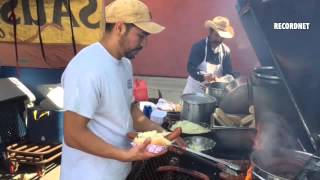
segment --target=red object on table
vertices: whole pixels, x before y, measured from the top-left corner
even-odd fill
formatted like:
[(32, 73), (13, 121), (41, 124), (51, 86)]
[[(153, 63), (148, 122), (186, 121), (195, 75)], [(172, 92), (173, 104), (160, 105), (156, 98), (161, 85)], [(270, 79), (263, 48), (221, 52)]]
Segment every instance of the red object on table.
[(135, 79), (134, 82), (134, 87), (133, 92), (135, 99), (135, 101), (147, 101), (149, 97), (148, 96), (148, 86), (146, 81), (144, 80)]

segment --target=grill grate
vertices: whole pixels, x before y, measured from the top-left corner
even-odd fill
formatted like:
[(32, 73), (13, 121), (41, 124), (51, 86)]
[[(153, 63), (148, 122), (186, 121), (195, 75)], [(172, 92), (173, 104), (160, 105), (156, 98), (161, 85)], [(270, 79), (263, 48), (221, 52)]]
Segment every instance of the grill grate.
[(156, 180), (163, 180), (163, 174), (156, 172), (156, 169), (160, 166), (167, 165), (169, 162), (172, 155), (173, 154), (168, 153), (164, 155), (159, 157), (154, 158), (150, 160), (140, 161), (136, 162), (133, 164), (133, 168), (127, 179), (128, 180), (151, 180), (149, 179)]
[[(189, 174), (183, 172), (177, 171), (166, 171), (158, 172), (157, 169), (161, 166), (169, 166), (180, 167), (180, 160), (181, 156), (177, 154), (172, 152), (169, 152), (165, 154), (165, 155), (148, 160), (144, 161), (140, 161), (136, 162), (133, 164), (133, 168), (127, 179), (128, 180), (196, 180), (200, 179)], [(191, 159), (188, 158), (188, 162), (190, 162), (190, 164), (193, 164)], [(184, 161), (181, 165), (185, 164)], [(189, 170), (190, 168), (187, 167)]]
[(201, 180), (198, 178), (196, 178), (192, 176), (181, 173), (174, 172), (176, 173), (167, 173), (165, 174), (163, 179), (161, 180)]

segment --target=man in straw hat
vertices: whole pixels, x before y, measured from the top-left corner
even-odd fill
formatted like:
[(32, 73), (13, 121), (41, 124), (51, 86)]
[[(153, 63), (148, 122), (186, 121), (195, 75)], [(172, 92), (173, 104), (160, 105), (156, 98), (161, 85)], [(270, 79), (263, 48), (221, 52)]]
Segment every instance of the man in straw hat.
[(186, 86), (184, 90), (183, 94), (192, 93), (205, 93), (205, 84), (216, 81), (218, 78), (228, 74), (232, 75), (232, 68), (230, 56), (230, 50), (223, 42), (224, 39), (229, 39), (234, 37), (234, 31), (227, 17), (218, 16), (210, 20), (205, 21), (205, 26), (209, 32), (209, 36), (194, 44), (191, 50), (188, 63), (187, 68), (189, 75)]
[(105, 32), (101, 41), (88, 46), (81, 50), (70, 62), (63, 73), (62, 80), (62, 85), (64, 89), (64, 140), (62, 153), (61, 176), (61, 180), (122, 180), (126, 178), (131, 168), (131, 161), (148, 159), (160, 155), (165, 152), (155, 154), (145, 151), (150, 142), (150, 138), (141, 145), (132, 147), (127, 137), (127, 133), (135, 130), (140, 131), (155, 130), (162, 131), (163, 129), (158, 125), (147, 119), (139, 109), (133, 102), (133, 78), (132, 67), (129, 59), (134, 58), (139, 51), (145, 46), (148, 35), (158, 33), (164, 30), (164, 27), (153, 22), (148, 8), (145, 4), (138, 0), (116, 0), (105, 7)]

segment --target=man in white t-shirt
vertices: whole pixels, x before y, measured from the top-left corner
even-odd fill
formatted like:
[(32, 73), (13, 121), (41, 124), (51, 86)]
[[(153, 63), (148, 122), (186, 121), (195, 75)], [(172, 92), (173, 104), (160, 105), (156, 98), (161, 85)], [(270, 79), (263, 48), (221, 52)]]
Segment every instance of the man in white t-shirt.
[(162, 128), (145, 117), (136, 105), (133, 104), (133, 97), (132, 93), (133, 83), (132, 67), (130, 61), (144, 46), (148, 35), (161, 32), (165, 28), (151, 21), (151, 16), (150, 12), (145, 4), (138, 0), (115, 0), (105, 8), (106, 29), (102, 40), (83, 49), (70, 61), (63, 74), (62, 79), (62, 85), (64, 89), (64, 106), (65, 110), (64, 121), (64, 141), (62, 153), (61, 176), (61, 180), (124, 180), (127, 176), (131, 168), (131, 161), (148, 159), (160, 155), (150, 153), (145, 150), (146, 146), (151, 142), (147, 139), (144, 144), (134, 147), (130, 146), (130, 143), (126, 136), (128, 132), (134, 131), (163, 130)]

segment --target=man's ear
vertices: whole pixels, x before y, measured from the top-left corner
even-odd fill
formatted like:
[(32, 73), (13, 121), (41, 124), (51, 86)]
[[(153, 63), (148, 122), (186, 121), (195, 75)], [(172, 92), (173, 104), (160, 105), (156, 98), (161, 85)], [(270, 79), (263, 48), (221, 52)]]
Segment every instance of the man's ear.
[(118, 22), (114, 24), (116, 25), (115, 26), (114, 29), (115, 27), (115, 32), (120, 35), (124, 35), (126, 31), (126, 27), (124, 23), (122, 22)]

